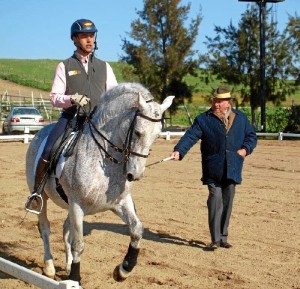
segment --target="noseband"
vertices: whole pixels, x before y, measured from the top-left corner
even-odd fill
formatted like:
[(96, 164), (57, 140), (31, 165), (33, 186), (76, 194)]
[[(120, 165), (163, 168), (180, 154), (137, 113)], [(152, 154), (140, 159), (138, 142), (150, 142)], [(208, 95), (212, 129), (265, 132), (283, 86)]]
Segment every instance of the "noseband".
[(136, 121), (137, 116), (141, 117), (149, 121), (154, 122), (160, 122), (163, 120), (161, 119), (154, 119), (147, 116), (143, 114), (138, 110), (137, 110), (134, 117), (133, 121), (132, 121), (128, 131), (127, 134), (124, 145), (124, 150), (126, 153), (124, 154), (129, 156), (128, 157), (131, 155), (134, 155), (139, 157), (148, 158), (149, 154), (147, 155), (142, 154), (132, 151), (130, 147), (132, 139), (132, 137)]
[[(127, 162), (131, 154), (132, 155), (140, 157), (147, 158), (148, 158), (149, 154), (147, 155), (142, 154), (135, 152), (131, 150), (132, 134), (133, 136), (134, 129), (136, 122), (136, 120), (138, 116), (147, 120), (151, 122), (160, 122), (163, 120), (161, 119), (155, 119), (147, 116), (143, 114), (138, 110), (136, 110), (134, 117), (130, 125), (126, 136), (125, 143), (123, 144), (123, 148), (119, 148), (119, 147), (115, 145), (100, 132), (91, 121), (90, 118), (88, 121), (91, 134), (93, 138), (100, 150), (104, 152), (106, 157), (111, 161), (118, 164), (122, 164)], [(95, 136), (93, 131), (94, 131), (106, 141), (107, 141), (116, 152), (123, 153), (124, 155), (122, 160), (120, 161), (107, 152), (107, 151), (99, 142)]]

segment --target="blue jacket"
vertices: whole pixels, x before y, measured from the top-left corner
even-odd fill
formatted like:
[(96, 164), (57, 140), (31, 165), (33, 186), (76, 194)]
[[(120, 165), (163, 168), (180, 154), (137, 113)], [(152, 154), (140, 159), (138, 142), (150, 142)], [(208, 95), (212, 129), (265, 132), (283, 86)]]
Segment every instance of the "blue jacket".
[(224, 178), (232, 180), (239, 185), (242, 181), (242, 170), (244, 158), (237, 153), (238, 149), (245, 148), (247, 152), (247, 155), (251, 154), (257, 143), (257, 137), (255, 132), (246, 115), (239, 110), (231, 109), (235, 113), (235, 117), (231, 127), (227, 133), (225, 126), (219, 118), (213, 114), (212, 108), (201, 114), (196, 117), (193, 124), (186, 132), (174, 148), (174, 151), (179, 151), (181, 160), (184, 157), (191, 147), (201, 139), (201, 143), (200, 148), (202, 156), (202, 179), (203, 184), (207, 184), (215, 182), (221, 183)]

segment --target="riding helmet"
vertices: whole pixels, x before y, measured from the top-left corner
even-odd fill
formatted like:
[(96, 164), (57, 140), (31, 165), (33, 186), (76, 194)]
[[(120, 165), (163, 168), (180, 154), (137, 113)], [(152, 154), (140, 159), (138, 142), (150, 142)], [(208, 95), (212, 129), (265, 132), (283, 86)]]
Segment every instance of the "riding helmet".
[(72, 24), (71, 29), (71, 40), (73, 36), (78, 33), (87, 32), (95, 33), (98, 31), (95, 25), (92, 21), (85, 19), (79, 19)]

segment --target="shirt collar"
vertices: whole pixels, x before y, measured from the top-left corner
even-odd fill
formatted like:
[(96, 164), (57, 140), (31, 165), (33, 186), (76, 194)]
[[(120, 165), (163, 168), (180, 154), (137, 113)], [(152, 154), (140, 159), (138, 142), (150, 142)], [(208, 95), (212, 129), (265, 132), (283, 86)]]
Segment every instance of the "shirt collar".
[(81, 56), (81, 61), (83, 64), (87, 64), (89, 59), (90, 54), (86, 56)]

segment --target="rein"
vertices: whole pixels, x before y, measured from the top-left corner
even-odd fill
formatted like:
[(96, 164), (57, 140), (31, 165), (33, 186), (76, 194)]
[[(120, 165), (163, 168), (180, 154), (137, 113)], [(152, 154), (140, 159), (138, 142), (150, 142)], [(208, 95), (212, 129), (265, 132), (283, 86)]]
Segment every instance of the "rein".
[[(88, 116), (87, 118), (92, 137), (99, 148), (101, 150), (104, 152), (106, 157), (111, 161), (117, 164), (123, 164), (127, 162), (131, 154), (132, 155), (140, 157), (147, 158), (148, 158), (149, 154), (147, 155), (141, 154), (137, 152), (132, 151), (131, 146), (132, 138), (136, 121), (136, 119), (138, 116), (152, 122), (160, 122), (163, 120), (161, 119), (155, 119), (147, 116), (143, 114), (138, 110), (136, 110), (134, 117), (130, 125), (126, 136), (125, 143), (123, 144), (123, 148), (120, 148), (114, 144), (102, 133), (98, 130), (91, 120), (92, 119)], [(94, 133), (95, 132), (102, 138), (111, 145), (111, 146), (115, 151), (120, 153), (124, 153), (124, 157), (120, 161), (111, 155), (99, 142)]]

